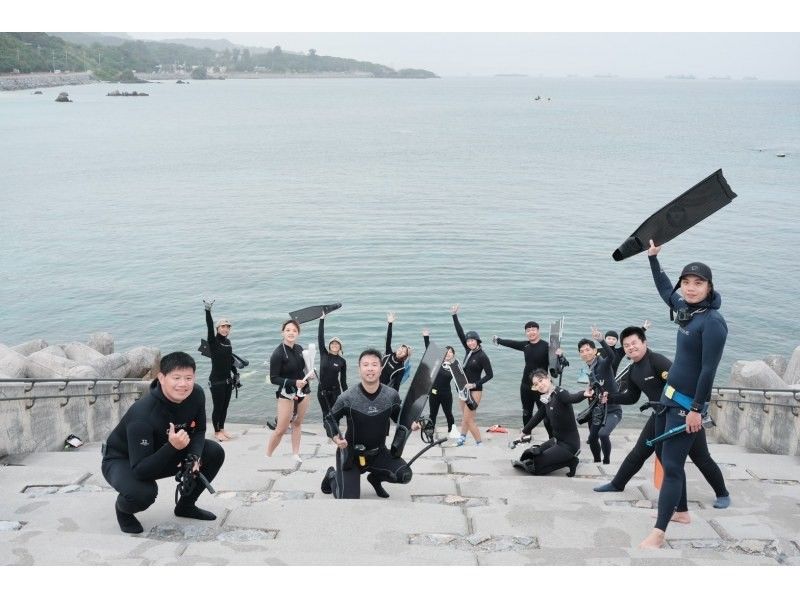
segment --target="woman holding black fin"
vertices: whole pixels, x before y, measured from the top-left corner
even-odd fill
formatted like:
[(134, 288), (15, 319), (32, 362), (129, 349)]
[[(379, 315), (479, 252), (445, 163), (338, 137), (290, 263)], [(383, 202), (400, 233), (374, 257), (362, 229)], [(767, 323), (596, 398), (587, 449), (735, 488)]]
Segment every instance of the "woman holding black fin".
[[(467, 386), (471, 397), (478, 406), (481, 400), (483, 385), (493, 378), (493, 372), (489, 358), (482, 349), (480, 336), (476, 331), (470, 330), (465, 334), (458, 318), (459, 305), (455, 304), (450, 310), (458, 337), (467, 352), (462, 365), (463, 370), (469, 382)], [(481, 445), (481, 438), (480, 431), (476, 423), (476, 415), (477, 407), (473, 410), (469, 409), (464, 401), (460, 401), (462, 413), (461, 435), (456, 442), (456, 446), (464, 446), (467, 432), (471, 433), (476, 442), (476, 447)]]
[(728, 332), (725, 319), (719, 312), (721, 297), (714, 289), (711, 269), (702, 262), (691, 262), (684, 267), (675, 286), (661, 268), (657, 256), (661, 248), (651, 240), (647, 253), (656, 289), (670, 309), (670, 319), (674, 319), (679, 326), (674, 360), (669, 372), (661, 399), (661, 407), (656, 419), (656, 435), (685, 423), (687, 432), (671, 437), (656, 446), (664, 471), (664, 477), (659, 496), (657, 520), (654, 528), (638, 547), (647, 549), (661, 548), (665, 542), (665, 531), (679, 504), (686, 504), (686, 481), (684, 469), (686, 458), (702, 426), (702, 419), (707, 410), (715, 375), (723, 352)]
[[(442, 366), (433, 382), (430, 393), (429, 400), (430, 418), (435, 426), (440, 406), (447, 421), (448, 433), (452, 438), (454, 434), (460, 436), (458, 429), (454, 427), (455, 420), (452, 411), (453, 404), (452, 385), (452, 374), (448, 366), (455, 360), (455, 349), (451, 346), (447, 345), (445, 348), (446, 352), (444, 357)], [(430, 341), (430, 336), (429, 331), (427, 328), (423, 330), (424, 347), (428, 348)]]
[(328, 413), (340, 394), (347, 389), (346, 372), (346, 361), (342, 356), (342, 343), (338, 337), (333, 337), (326, 346), (324, 335), (324, 322), (326, 315), (324, 311), (319, 320), (318, 333), (318, 343), (320, 354), (320, 376), (317, 394), (324, 416)]
[(411, 348), (407, 345), (401, 344), (396, 351), (391, 348), (393, 322), (397, 319), (393, 311), (387, 314), (387, 328), (385, 352), (381, 362), (381, 368), (380, 382), (394, 389), (399, 391), (400, 385), (403, 380), (407, 363), (411, 353)]
[(211, 372), (209, 376), (209, 386), (212, 397), (213, 408), (211, 417), (216, 440), (223, 442), (234, 437), (225, 432), (224, 427), (233, 388), (234, 380), (239, 376), (234, 364), (232, 346), (229, 337), (232, 325), (230, 320), (226, 318), (220, 318), (215, 325), (211, 313), (211, 309), (215, 300), (203, 299), (205, 316), (207, 327), (207, 340), (211, 365)]

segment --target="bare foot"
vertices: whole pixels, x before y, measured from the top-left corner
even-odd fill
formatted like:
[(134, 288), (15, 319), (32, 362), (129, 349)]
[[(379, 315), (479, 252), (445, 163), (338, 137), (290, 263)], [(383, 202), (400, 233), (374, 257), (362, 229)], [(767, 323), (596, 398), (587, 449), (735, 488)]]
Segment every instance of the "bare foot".
[(659, 549), (664, 546), (665, 538), (665, 532), (655, 527), (639, 545), (639, 549)]
[(220, 431), (215, 433), (215, 437), (217, 441), (223, 442), (227, 440), (228, 438), (224, 433)]
[[(676, 511), (670, 519), (670, 521), (683, 524), (691, 524), (691, 517), (688, 511), (686, 512), (678, 512)], [(656, 512), (651, 515), (651, 518), (658, 518), (658, 513)]]
[(691, 517), (688, 511), (686, 512), (675, 512), (671, 518), (671, 521), (684, 524), (688, 524), (691, 523)]
[(223, 430), (221, 430), (221, 433), (225, 436), (227, 440), (229, 440), (236, 437), (233, 435), (229, 434)]

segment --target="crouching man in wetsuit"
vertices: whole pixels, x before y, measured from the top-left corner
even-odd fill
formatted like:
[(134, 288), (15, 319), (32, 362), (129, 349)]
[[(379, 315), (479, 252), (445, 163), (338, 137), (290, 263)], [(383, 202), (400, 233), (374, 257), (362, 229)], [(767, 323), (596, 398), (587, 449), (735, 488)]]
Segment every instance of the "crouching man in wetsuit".
[[(401, 398), (396, 390), (380, 382), (382, 355), (376, 349), (367, 349), (359, 355), (358, 366), (361, 383), (345, 391), (338, 397), (329, 413), (325, 415), (324, 424), (327, 434), (337, 444), (336, 467), (329, 467), (321, 485), (322, 492), (338, 498), (360, 498), (360, 476), (364, 471), (369, 472), (367, 479), (373, 486), (377, 495), (386, 499), (390, 495), (381, 487), (383, 482), (406, 484), (411, 480), (412, 472), (403, 458), (392, 457), (384, 443), (389, 431), (389, 418), (397, 422), (401, 407)], [(344, 439), (340, 433), (338, 423), (342, 416), (346, 416), (347, 428)], [(411, 429), (419, 429), (419, 425), (415, 423)]]
[(574, 476), (579, 462), (578, 458), (580, 442), (579, 434), (572, 405), (581, 401), (593, 394), (591, 389), (573, 394), (554, 385), (547, 371), (540, 369), (532, 371), (531, 380), (533, 387), (540, 395), (544, 408), (537, 411), (522, 430), (523, 435), (529, 434), (544, 417), (548, 419), (553, 433), (552, 437), (543, 444), (526, 449), (522, 454), (519, 461), (513, 461), (513, 465), (534, 475), (545, 475), (562, 468), (569, 467), (568, 477)]
[[(115, 507), (117, 519), (122, 531), (128, 533), (143, 533), (143, 527), (133, 514), (145, 510), (154, 503), (158, 492), (156, 480), (175, 476), (186, 459), (194, 459), (194, 471), (200, 471), (209, 481), (214, 479), (224, 460), (224, 451), (218, 443), (205, 439), (206, 423), (205, 398), (202, 388), (195, 383), (196, 364), (191, 356), (183, 352), (175, 352), (162, 357), (160, 364), (160, 371), (149, 392), (130, 407), (103, 446), (102, 473), (110, 485), (119, 492)], [(174, 510), (176, 516), (204, 520), (215, 520), (217, 515), (194, 505), (205, 486), (198, 481), (194, 491), (179, 500)]]

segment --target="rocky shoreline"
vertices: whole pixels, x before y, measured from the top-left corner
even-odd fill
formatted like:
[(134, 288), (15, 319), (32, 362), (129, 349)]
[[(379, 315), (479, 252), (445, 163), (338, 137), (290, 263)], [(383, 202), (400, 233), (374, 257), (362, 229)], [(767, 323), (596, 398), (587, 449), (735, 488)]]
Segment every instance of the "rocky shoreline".
[(95, 379), (154, 378), (161, 358), (159, 348), (140, 346), (123, 353), (114, 352), (114, 340), (110, 334), (103, 332), (90, 334), (86, 343), (74, 342), (51, 345), (41, 339), (36, 339), (11, 347), (0, 344), (0, 379)]
[(9, 75), (0, 75), (0, 91), (14, 91), (28, 89), (33, 89), (43, 87), (57, 87), (67, 85), (83, 85), (97, 82), (97, 79), (89, 72), (82, 72), (80, 73), (32, 73)]

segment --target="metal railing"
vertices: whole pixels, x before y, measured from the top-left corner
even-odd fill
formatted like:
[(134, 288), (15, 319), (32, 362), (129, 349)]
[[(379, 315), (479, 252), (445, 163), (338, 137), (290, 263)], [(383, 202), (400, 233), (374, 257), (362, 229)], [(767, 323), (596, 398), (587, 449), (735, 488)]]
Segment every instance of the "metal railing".
[[(769, 413), (769, 407), (784, 408), (789, 408), (795, 417), (800, 417), (800, 389), (759, 389), (736, 387), (712, 387), (712, 395), (718, 395), (711, 399), (718, 407), (722, 407), (722, 403), (735, 403), (740, 411), (745, 409), (742, 405), (759, 405), (765, 413)], [(772, 401), (783, 396), (791, 397), (792, 401), (785, 403)], [(758, 396), (764, 400), (747, 400), (750, 395)], [(738, 397), (729, 398), (724, 395), (735, 393)]]
[[(142, 390), (121, 391), (120, 386), (124, 383), (149, 383), (150, 381), (138, 378), (23, 378), (21, 379), (0, 379), (0, 387), (5, 383), (22, 383), (28, 385), (27, 388), (23, 388), (23, 393), (27, 394), (32, 392), (36, 384), (45, 384), (60, 383), (64, 384), (56, 392), (63, 393), (71, 383), (84, 383), (88, 384), (85, 390), (90, 391), (92, 397), (88, 404), (93, 405), (99, 397), (114, 396), (113, 402), (119, 402), (123, 396), (132, 395), (141, 395)], [(30, 410), (38, 399), (61, 399), (60, 407), (65, 407), (73, 396), (58, 394), (30, 396), (8, 396), (0, 389), (0, 401), (26, 400), (25, 408)], [(105, 384), (109, 383), (113, 384), (109, 392), (98, 392), (96, 388), (98, 383)]]

